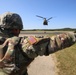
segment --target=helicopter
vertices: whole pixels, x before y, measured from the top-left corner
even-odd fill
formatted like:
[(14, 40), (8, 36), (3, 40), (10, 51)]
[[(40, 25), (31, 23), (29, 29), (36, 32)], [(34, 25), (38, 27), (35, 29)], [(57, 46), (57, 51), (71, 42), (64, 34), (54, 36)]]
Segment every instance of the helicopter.
[(48, 25), (48, 21), (54, 17), (51, 17), (47, 19), (44, 17), (36, 15), (37, 17), (42, 18), (44, 19), (43, 24), (44, 25)]

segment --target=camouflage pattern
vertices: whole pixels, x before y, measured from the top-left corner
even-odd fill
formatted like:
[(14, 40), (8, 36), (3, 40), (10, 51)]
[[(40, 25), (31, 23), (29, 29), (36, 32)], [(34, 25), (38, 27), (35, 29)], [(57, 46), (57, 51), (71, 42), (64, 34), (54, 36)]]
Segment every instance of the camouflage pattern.
[[(63, 48), (64, 48), (73, 44), (74, 42), (75, 44), (76, 39), (75, 41), (75, 36), (72, 34), (66, 33), (68, 34), (61, 34), (50, 37), (52, 38), (47, 37), (49, 38), (39, 38), (32, 36), (29, 40), (29, 37), (22, 37), (21, 40), (20, 39), (20, 37), (16, 37), (16, 36), (9, 38), (1, 45), (0, 44), (0, 49), (1, 49), (3, 45), (4, 48), (7, 44), (8, 42), (8, 47), (6, 52), (4, 56), (1, 58), (0, 59), (1, 62), (4, 63), (3, 69), (3, 73), (5, 73), (1, 75), (9, 75), (10, 73), (10, 75), (14, 74), (14, 75), (18, 75), (19, 72), (20, 74), (21, 72), (21, 75), (23, 74), (24, 70), (26, 70), (27, 66), (31, 63), (31, 61), (29, 64), (29, 60), (26, 59), (25, 56), (23, 56), (21, 53), (21, 50), (18, 54), (20, 59), (18, 60), (20, 67), (17, 67), (15, 64), (14, 60), (16, 60), (14, 55), (15, 51), (18, 51), (13, 47), (19, 43), (22, 49), (22, 52), (27, 55), (26, 56), (27, 57), (30, 59), (33, 59), (39, 55), (42, 56), (43, 55), (47, 55), (51, 54), (51, 53)], [(14, 72), (15, 69), (23, 70), (20, 72), (18, 71), (18, 74), (17, 72), (15, 74)], [(0, 74), (2, 72), (2, 68), (1, 70)], [(8, 65), (8, 67), (4, 67), (7, 66)], [(28, 65), (26, 66), (27, 63)], [(20, 40), (20, 42), (18, 41)], [(21, 69), (22, 67), (23, 69)], [(12, 68), (9, 68), (10, 67)]]
[(18, 14), (9, 12), (7, 12), (5, 13), (0, 15), (0, 27), (8, 29), (23, 29), (23, 24), (21, 18)]

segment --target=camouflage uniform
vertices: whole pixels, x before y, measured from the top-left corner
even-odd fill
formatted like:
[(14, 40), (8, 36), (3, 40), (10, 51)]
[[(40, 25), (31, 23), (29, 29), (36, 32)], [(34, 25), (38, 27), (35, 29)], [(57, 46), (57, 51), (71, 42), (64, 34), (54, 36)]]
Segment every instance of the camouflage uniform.
[(3, 14), (0, 19), (1, 31), (2, 32), (9, 35), (6, 36), (8, 37), (3, 38), (2, 36), (0, 39), (0, 45), (1, 43), (0, 48), (0, 75), (27, 75), (27, 67), (34, 59), (36, 57), (39, 55), (41, 56), (44, 55), (49, 55), (49, 54), (58, 50), (66, 47), (72, 45), (75, 41), (75, 36), (68, 33), (69, 34), (61, 34), (54, 36), (46, 38), (38, 38), (33, 36), (23, 37), (13, 36), (15, 35), (11, 34), (11, 31), (9, 32), (8, 33), (9, 29), (15, 28), (20, 29), (24, 28), (23, 27), (23, 26), (20, 16), (17, 14), (8, 12), (8, 13)]

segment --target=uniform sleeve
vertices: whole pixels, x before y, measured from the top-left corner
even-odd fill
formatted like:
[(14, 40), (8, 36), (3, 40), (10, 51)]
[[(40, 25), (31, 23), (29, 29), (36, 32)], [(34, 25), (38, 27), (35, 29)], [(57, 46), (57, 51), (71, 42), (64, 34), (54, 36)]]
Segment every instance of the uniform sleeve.
[(74, 33), (62, 33), (64, 34), (60, 34), (53, 36), (51, 36), (50, 44), (49, 47), (50, 45), (49, 49), (49, 53), (52, 53), (62, 49), (68, 47), (72, 45), (76, 42), (76, 38)]
[[(53, 36), (52, 36), (49, 38), (50, 37), (46, 38), (36, 38), (35, 36), (35, 39), (31, 38), (32, 41), (29, 42), (28, 37), (27, 38), (23, 38), (22, 43), (22, 48), (23, 52), (25, 52), (29, 58), (34, 58), (38, 56), (38, 55), (42, 56), (43, 55), (48, 55), (59, 50), (67, 47), (72, 45), (75, 41), (74, 39), (75, 37), (74, 36), (69, 34), (63, 33), (64, 34), (60, 34)], [(31, 43), (30, 44), (30, 42), (31, 42)]]
[(22, 43), (22, 48), (23, 52), (25, 52), (29, 58), (34, 58), (38, 56), (38, 55), (42, 56), (42, 55), (46, 54), (46, 50), (48, 47), (48, 43), (49, 45), (50, 38), (36, 38), (35, 36), (36, 42), (34, 39), (30, 39), (35, 41), (34, 42), (32, 45), (29, 41), (28, 38), (23, 38)]

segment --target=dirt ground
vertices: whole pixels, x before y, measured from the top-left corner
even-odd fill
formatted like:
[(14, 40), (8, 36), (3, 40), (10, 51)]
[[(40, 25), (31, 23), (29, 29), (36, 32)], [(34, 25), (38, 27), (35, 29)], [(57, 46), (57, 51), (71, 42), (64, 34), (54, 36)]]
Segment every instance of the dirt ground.
[(58, 75), (57, 72), (56, 62), (55, 55), (53, 54), (48, 55), (50, 56), (40, 56), (36, 57), (34, 61), (29, 65), (28, 70), (28, 74), (31, 75)]

